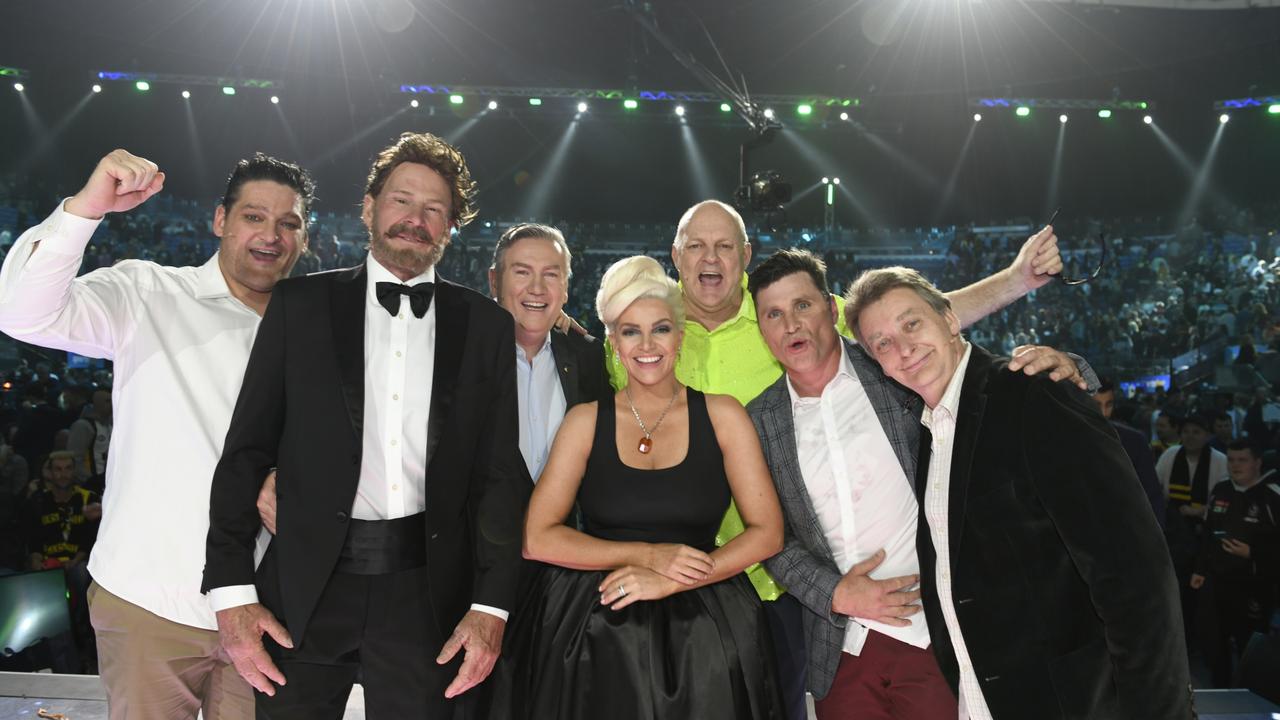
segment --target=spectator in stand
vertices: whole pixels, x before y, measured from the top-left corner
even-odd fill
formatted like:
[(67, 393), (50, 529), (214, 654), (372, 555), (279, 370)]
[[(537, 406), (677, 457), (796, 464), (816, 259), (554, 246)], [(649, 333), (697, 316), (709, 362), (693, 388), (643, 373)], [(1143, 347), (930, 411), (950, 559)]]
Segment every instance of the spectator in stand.
[(1210, 423), (1203, 415), (1191, 415), (1179, 424), (1180, 444), (1169, 447), (1156, 462), (1156, 472), (1168, 496), (1165, 530), (1181, 594), (1184, 630), (1188, 639), (1194, 638), (1193, 626), (1196, 616), (1197, 598), (1190, 588), (1190, 578), (1201, 543), (1209, 491), (1228, 477), (1226, 455), (1209, 447)]
[[(36, 570), (63, 566), (70, 573), (83, 569), (94, 541), (102, 510), (99, 496), (74, 483), (74, 457), (66, 451), (58, 451), (49, 455), (43, 466), (43, 482), (29, 498), (25, 518), (29, 570)], [(89, 577), (84, 573), (85, 588)]]
[(89, 412), (84, 416), (72, 423), (66, 448), (76, 459), (76, 473), (78, 482), (95, 491), (101, 493), (104, 488), (108, 449), (112, 430), (112, 398), (110, 389), (101, 389), (93, 391), (93, 402)]
[(1228, 445), (1234, 440), (1234, 424), (1230, 415), (1223, 411), (1219, 411), (1212, 414), (1213, 435), (1210, 441), (1210, 446), (1215, 450), (1225, 453)]
[(1204, 645), (1215, 688), (1231, 687), (1232, 669), (1254, 632), (1265, 634), (1276, 604), (1276, 579), (1280, 577), (1280, 487), (1274, 480), (1275, 473), (1263, 474), (1260, 449), (1246, 440), (1236, 440), (1228, 445), (1227, 457), (1230, 479), (1217, 484), (1210, 495), (1206, 529), (1190, 587), (1208, 596), (1203, 600), (1211, 605), (1215, 623), (1204, 629)]
[(1136, 429), (1113, 418), (1116, 402), (1116, 386), (1110, 377), (1102, 377), (1098, 388), (1093, 397), (1103, 415), (1109, 422), (1118, 435), (1122, 445), (1133, 466), (1158, 522), (1163, 529), (1165, 522), (1165, 492), (1156, 473), (1151, 450), (1144, 435)]
[(1154, 425), (1156, 439), (1151, 444), (1151, 448), (1155, 457), (1161, 457), (1166, 450), (1179, 442), (1179, 434), (1180, 418), (1173, 414), (1158, 410), (1159, 414), (1155, 416)]

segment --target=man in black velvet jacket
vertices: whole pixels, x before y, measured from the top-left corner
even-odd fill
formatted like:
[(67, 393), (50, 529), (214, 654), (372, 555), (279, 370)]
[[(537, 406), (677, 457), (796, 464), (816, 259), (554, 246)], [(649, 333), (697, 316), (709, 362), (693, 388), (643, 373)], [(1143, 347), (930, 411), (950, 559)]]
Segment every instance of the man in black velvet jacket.
[(890, 268), (866, 272), (851, 286), (846, 307), (847, 324), (888, 375), (923, 397), (926, 407), (916, 483), (921, 512), (918, 545), (925, 612), (939, 666), (958, 694), (962, 718), (1007, 720), (1073, 718), (1096, 720), (1166, 720), (1195, 717), (1173, 571), (1159, 528), (1117, 436), (1088, 397), (1071, 385), (1003, 371), (1006, 361), (964, 341), (946, 298), (913, 269)]

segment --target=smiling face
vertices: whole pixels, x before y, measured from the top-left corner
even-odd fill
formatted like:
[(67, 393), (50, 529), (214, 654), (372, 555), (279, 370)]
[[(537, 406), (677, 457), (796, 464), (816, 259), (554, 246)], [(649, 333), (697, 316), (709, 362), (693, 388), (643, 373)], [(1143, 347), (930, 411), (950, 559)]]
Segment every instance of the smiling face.
[(389, 174), (377, 197), (365, 195), (361, 217), (370, 233), (371, 254), (377, 261), (403, 281), (420, 275), (438, 262), (450, 241), (452, 197), (449, 185), (439, 173), (420, 163), (405, 162), (396, 166)]
[(645, 385), (653, 385), (673, 377), (678, 352), (684, 332), (679, 328), (667, 303), (657, 298), (642, 298), (632, 303), (619, 315), (611, 329), (611, 340), (620, 360), (627, 372), (629, 381)]
[(752, 249), (745, 241), (739, 224), (725, 209), (715, 204), (705, 204), (695, 210), (685, 228), (683, 235), (672, 249), (672, 260), (678, 270), (688, 311), (696, 318), (724, 316), (736, 313), (742, 301), (741, 276), (750, 259)]
[(551, 238), (534, 236), (518, 239), (506, 249), (502, 257), (502, 266), (489, 271), (491, 291), (500, 304), (513, 314), (518, 331), (529, 336), (544, 339), (556, 322), (567, 299), (568, 270), (566, 257), (557, 242)]
[(806, 272), (794, 272), (756, 291), (758, 325), (767, 345), (797, 386), (806, 385), (825, 386), (838, 368), (840, 345), (835, 329), (834, 301), (817, 287)]
[(292, 187), (269, 180), (252, 180), (244, 183), (230, 209), (220, 205), (215, 211), (213, 233), (220, 238), (219, 265), (229, 286), (238, 298), (244, 293), (269, 294), (276, 283), (288, 275), (307, 243), (304, 218), (303, 198)]
[(890, 290), (861, 311), (857, 320), (859, 337), (866, 348), (891, 378), (920, 395), (932, 409), (939, 403), (963, 355), (959, 321), (951, 309), (940, 315), (922, 296), (909, 288), (899, 287)]

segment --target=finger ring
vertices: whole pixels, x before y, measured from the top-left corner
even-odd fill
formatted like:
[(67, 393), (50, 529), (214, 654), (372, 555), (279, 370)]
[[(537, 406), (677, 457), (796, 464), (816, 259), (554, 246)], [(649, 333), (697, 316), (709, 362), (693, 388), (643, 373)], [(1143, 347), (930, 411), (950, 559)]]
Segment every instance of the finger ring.
[(618, 587), (618, 591), (619, 597), (623, 597), (627, 594), (623, 585), (620, 583)]

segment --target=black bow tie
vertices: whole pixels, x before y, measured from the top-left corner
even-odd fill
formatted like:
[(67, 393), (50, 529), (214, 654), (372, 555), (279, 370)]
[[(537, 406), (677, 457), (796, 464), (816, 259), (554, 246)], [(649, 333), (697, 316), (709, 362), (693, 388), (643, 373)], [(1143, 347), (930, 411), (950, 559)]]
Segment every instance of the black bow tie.
[(397, 316), (400, 309), (401, 294), (410, 298), (410, 307), (416, 318), (423, 318), (430, 306), (434, 291), (434, 282), (423, 282), (412, 286), (391, 282), (377, 282), (375, 288), (376, 297), (381, 305), (393, 316)]

